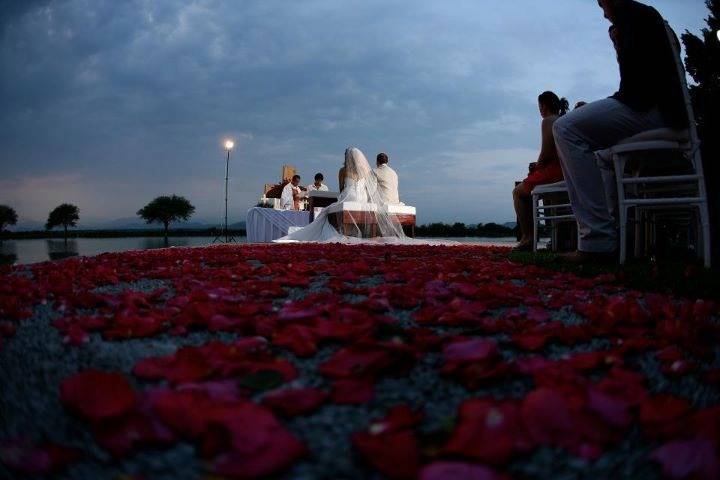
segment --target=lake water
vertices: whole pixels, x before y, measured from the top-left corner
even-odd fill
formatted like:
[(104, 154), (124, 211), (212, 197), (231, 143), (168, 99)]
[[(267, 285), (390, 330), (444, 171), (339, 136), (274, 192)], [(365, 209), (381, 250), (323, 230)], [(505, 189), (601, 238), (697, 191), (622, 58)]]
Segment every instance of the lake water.
[[(4, 240), (0, 246), (0, 264), (24, 264), (55, 260), (76, 256), (91, 256), (103, 253), (164, 248), (166, 245), (163, 238), (153, 237), (129, 237), (125, 238), (80, 238), (67, 240), (67, 244), (61, 239)], [(463, 237), (447, 239), (463, 243), (485, 245), (512, 245), (516, 242), (514, 238)], [(169, 237), (168, 246), (182, 246), (180, 247), (211, 245), (215, 237)], [(238, 237), (238, 243), (246, 243), (246, 237)]]

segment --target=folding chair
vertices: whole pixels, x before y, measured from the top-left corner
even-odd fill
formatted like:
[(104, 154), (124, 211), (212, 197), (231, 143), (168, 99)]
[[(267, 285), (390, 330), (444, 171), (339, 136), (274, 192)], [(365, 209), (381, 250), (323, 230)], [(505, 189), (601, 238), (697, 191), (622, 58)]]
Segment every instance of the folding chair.
[[(710, 267), (710, 228), (707, 197), (699, 141), (692, 104), (687, 85), (685, 71), (680, 59), (679, 50), (675, 34), (666, 21), (666, 30), (675, 55), (677, 70), (681, 83), (689, 123), (687, 131), (664, 128), (644, 132), (621, 141), (618, 145), (596, 153), (599, 165), (605, 169), (611, 164), (614, 170), (616, 184), (619, 221), (620, 263), (625, 263), (627, 255), (627, 233), (629, 209), (634, 208), (636, 213), (636, 221), (645, 212), (652, 210), (687, 209), (697, 210), (702, 240), (702, 257), (706, 267)], [(659, 168), (658, 155), (662, 152), (677, 152), (682, 158), (690, 173), (679, 174), (643, 175), (643, 168), (634, 169), (633, 173), (625, 172), (629, 161), (632, 157), (641, 164), (645, 164), (646, 158), (638, 158), (638, 153), (653, 153), (652, 168)], [(626, 189), (631, 187), (634, 195), (629, 198)], [(668, 192), (671, 196), (657, 196)]]
[[(558, 212), (558, 210), (568, 210), (572, 212), (569, 200), (565, 203), (554, 204), (547, 201), (548, 196), (556, 196), (563, 193), (567, 194), (567, 187), (565, 181), (555, 183), (536, 186), (532, 192), (533, 214), (533, 251), (537, 252), (538, 248), (539, 232), (539, 225), (541, 221), (551, 224), (553, 244), (557, 245), (557, 223), (565, 221), (575, 221), (575, 214)], [(544, 202), (540, 204), (541, 199)]]

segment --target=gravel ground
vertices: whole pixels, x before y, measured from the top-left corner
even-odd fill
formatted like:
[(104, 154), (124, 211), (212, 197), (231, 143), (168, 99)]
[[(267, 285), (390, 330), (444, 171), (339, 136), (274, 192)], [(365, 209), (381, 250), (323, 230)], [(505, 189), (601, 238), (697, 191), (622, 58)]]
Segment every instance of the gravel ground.
[[(204, 478), (205, 467), (190, 444), (181, 443), (164, 450), (145, 450), (120, 461), (112, 461), (107, 453), (95, 445), (86, 427), (66, 414), (57, 397), (61, 380), (86, 368), (125, 372), (137, 389), (146, 386), (129, 375), (133, 366), (141, 358), (171, 354), (183, 345), (202, 345), (210, 340), (232, 341), (237, 335), (224, 333), (194, 332), (182, 338), (165, 334), (151, 338), (112, 342), (103, 341), (98, 334), (91, 334), (89, 342), (78, 348), (64, 344), (60, 335), (49, 323), (59, 315), (49, 304), (36, 307), (32, 317), (19, 323), (16, 334), (0, 348), (0, 437), (21, 436), (37, 441), (47, 440), (84, 449), (86, 458), (52, 478), (71, 480), (117, 478), (123, 475), (142, 475), (146, 478), (163, 480)], [(374, 400), (366, 405), (352, 406), (327, 404), (311, 414), (284, 422), (306, 444), (311, 453), (308, 458), (295, 464), (283, 477), (289, 479), (360, 479), (381, 477), (358, 461), (350, 442), (350, 434), (365, 428), (372, 419), (382, 417), (390, 407), (402, 403), (425, 410), (423, 433), (429, 434), (446, 429), (454, 421), (458, 407), (463, 400), (474, 397), (520, 398), (533, 388), (529, 379), (508, 380), (497, 385), (470, 392), (459, 384), (441, 377), (437, 370), (442, 361), (441, 354), (427, 354), (417, 363), (407, 376), (400, 378), (385, 378), (376, 383)], [(584, 461), (559, 449), (538, 448), (533, 455), (511, 463), (509, 471), (516, 478), (589, 479), (659, 479), (659, 467), (647, 462), (646, 456), (654, 446), (643, 441), (638, 431), (632, 431), (621, 444), (594, 462)], [(688, 375), (676, 380), (666, 379), (653, 355), (638, 356), (638, 364), (649, 380), (653, 391), (673, 393), (690, 398), (695, 407), (704, 407), (720, 404), (720, 391), (698, 381), (696, 376)], [(301, 377), (290, 385), (329, 388), (329, 382), (317, 373), (317, 366), (333, 353), (337, 347), (325, 347), (311, 359), (301, 359), (287, 352), (282, 354), (298, 368)], [(547, 358), (559, 358), (572, 352), (599, 350), (610, 346), (606, 339), (568, 347), (552, 344), (546, 351)], [(128, 290), (147, 292), (170, 285), (157, 279), (102, 287), (99, 291), (114, 294)], [(320, 292), (325, 278), (320, 278), (307, 289), (293, 288), (288, 298), (298, 300), (310, 292)], [(574, 325), (585, 321), (564, 307), (554, 315), (566, 325)], [(414, 326), (408, 311), (396, 315), (397, 324), (404, 328)], [(26, 478), (13, 474), (0, 464), (0, 478)], [(444, 332), (462, 333), (462, 329), (435, 329)], [(512, 350), (503, 349), (503, 355), (513, 355)], [(353, 294), (348, 300), (362, 300)], [(496, 339), (503, 341), (506, 337), (499, 334)]]

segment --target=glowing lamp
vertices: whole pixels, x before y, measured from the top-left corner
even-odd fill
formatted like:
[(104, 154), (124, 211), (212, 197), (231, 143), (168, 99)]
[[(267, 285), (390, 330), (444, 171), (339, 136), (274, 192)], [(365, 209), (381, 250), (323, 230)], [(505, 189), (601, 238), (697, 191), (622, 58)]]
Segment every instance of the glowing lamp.
[(226, 140), (224, 145), (226, 150), (232, 150), (234, 146), (234, 142), (231, 140)]

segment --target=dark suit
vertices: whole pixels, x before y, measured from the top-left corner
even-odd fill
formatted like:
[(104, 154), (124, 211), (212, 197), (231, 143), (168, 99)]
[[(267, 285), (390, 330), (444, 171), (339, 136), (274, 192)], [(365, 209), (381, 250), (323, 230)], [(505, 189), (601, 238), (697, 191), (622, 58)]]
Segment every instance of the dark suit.
[(619, 91), (612, 96), (638, 112), (647, 112), (657, 107), (668, 125), (680, 128), (686, 127), (688, 123), (686, 111), (683, 101), (682, 88), (677, 73), (675, 54), (668, 38), (664, 20), (654, 8), (633, 0), (629, 0), (619, 7), (614, 24), (618, 30), (618, 58), (621, 80)]

